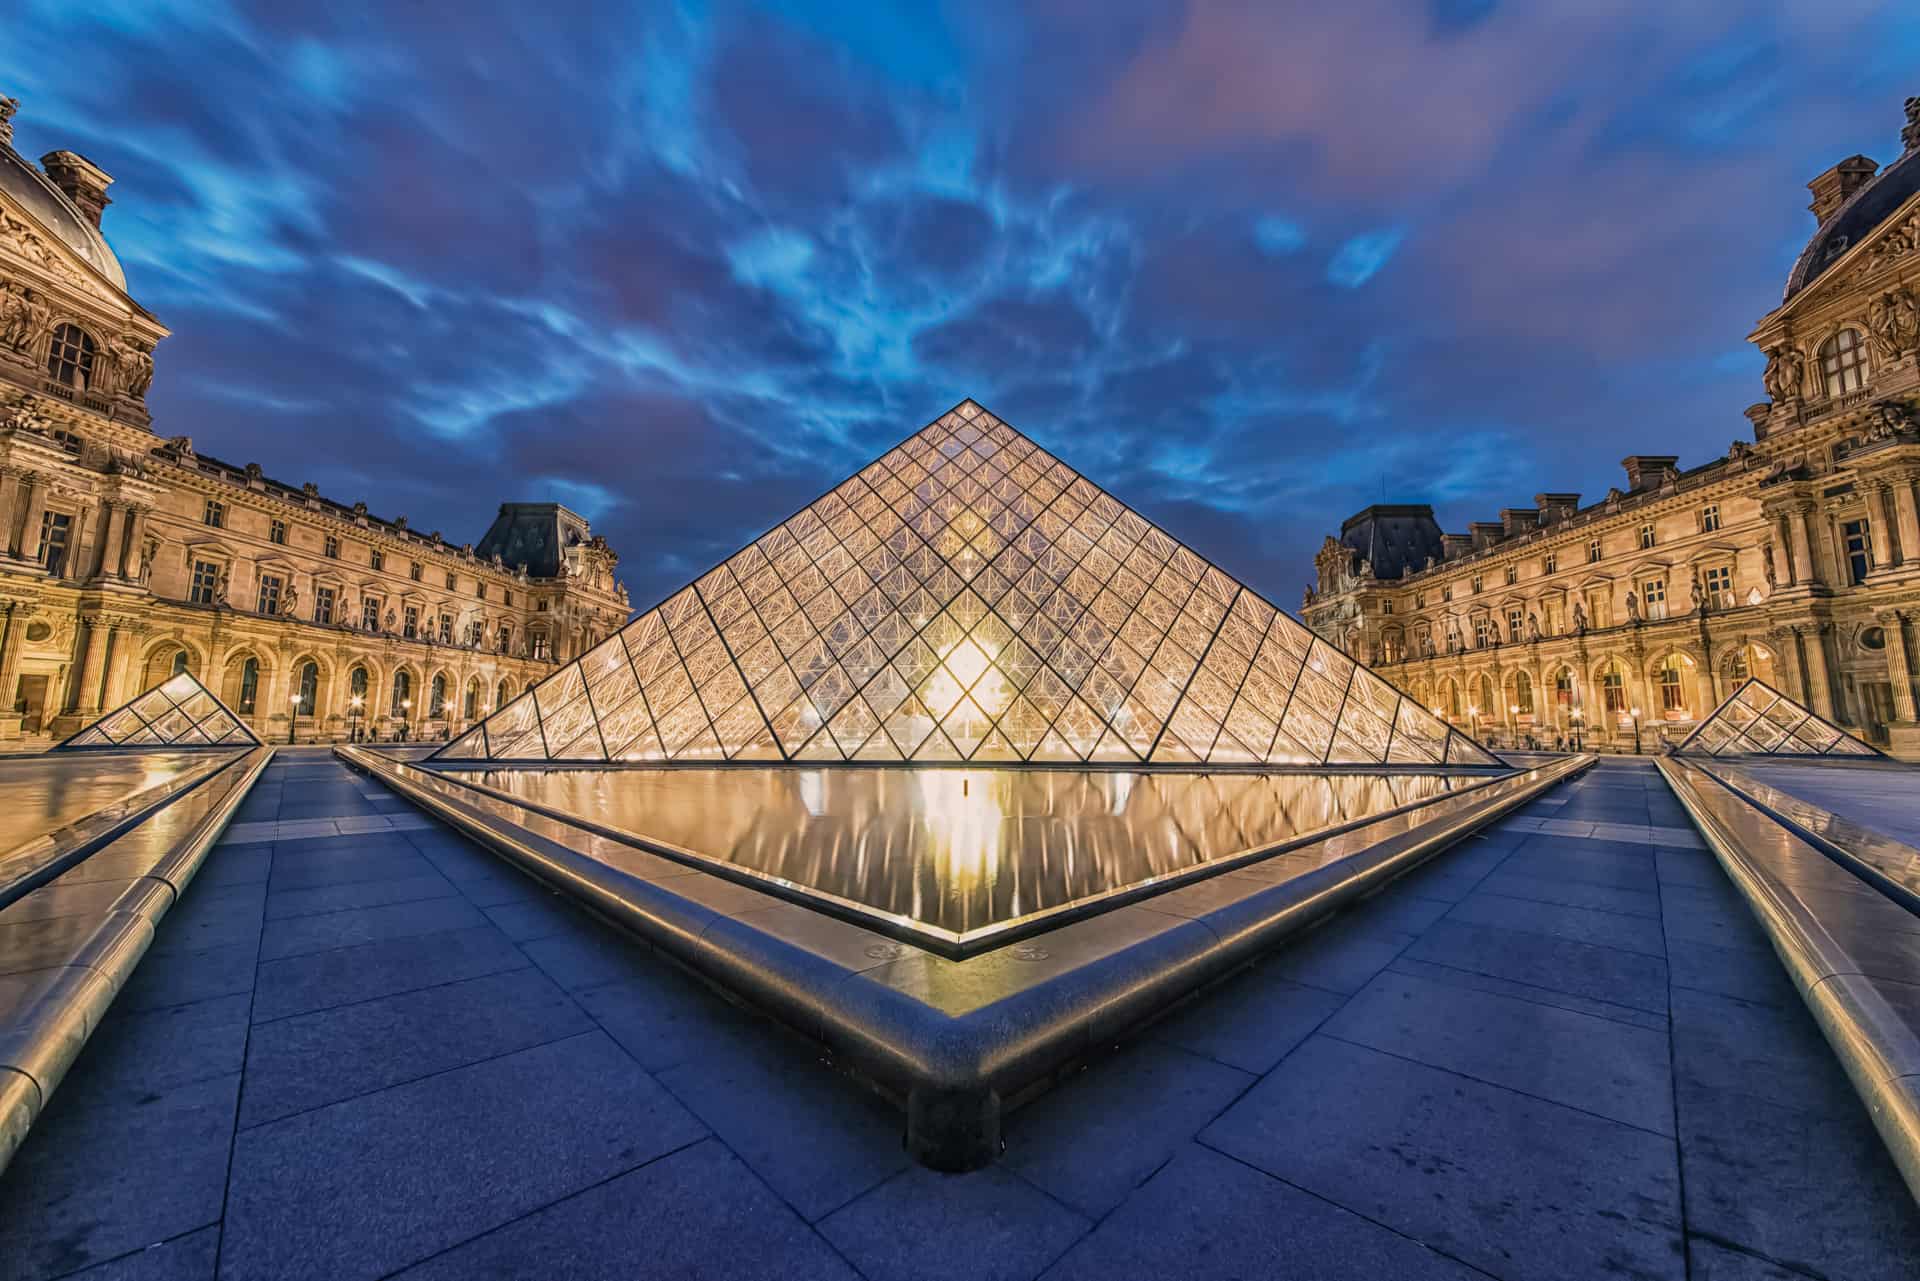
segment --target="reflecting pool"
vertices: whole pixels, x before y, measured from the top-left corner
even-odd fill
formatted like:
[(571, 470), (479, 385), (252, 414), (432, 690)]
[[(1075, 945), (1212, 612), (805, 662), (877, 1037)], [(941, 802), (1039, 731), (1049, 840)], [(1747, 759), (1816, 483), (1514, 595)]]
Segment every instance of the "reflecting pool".
[(484, 788), (745, 879), (774, 881), (954, 942), (1092, 902), (1436, 798), (1487, 779), (1430, 773), (1204, 773), (936, 768), (526, 769), (442, 769), (435, 773)]

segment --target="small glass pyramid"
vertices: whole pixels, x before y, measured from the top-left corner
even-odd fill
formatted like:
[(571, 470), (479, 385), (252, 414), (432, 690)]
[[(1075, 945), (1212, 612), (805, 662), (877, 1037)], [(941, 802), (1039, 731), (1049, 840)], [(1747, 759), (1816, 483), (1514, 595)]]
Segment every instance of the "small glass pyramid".
[(55, 751), (118, 748), (166, 747), (258, 746), (258, 738), (214, 695), (189, 673), (182, 671), (86, 727), (55, 747)]
[(677, 762), (715, 761), (1441, 765), (1500, 766), (1498, 759), (969, 400), (435, 753), (435, 760)]
[(1751, 678), (1675, 749), (1677, 753), (1716, 756), (1762, 755), (1879, 758), (1884, 755), (1862, 740), (1842, 730), (1761, 681)]

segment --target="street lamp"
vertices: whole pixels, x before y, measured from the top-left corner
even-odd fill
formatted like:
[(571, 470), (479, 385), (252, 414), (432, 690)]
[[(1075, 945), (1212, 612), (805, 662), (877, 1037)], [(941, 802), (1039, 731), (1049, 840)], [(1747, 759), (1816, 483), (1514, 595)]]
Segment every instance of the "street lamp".
[(360, 736), (359, 720), (365, 700), (359, 695), (353, 695), (350, 699), (350, 741), (358, 743)]
[(1520, 734), (1518, 718), (1520, 710), (1518, 703), (1509, 703), (1510, 723), (1513, 727), (1513, 735), (1516, 746), (1520, 740)]
[(1573, 742), (1573, 751), (1578, 754), (1582, 749), (1582, 737), (1581, 726), (1583, 718), (1583, 712), (1578, 708), (1574, 708), (1569, 712)]
[(1470, 719), (1471, 731), (1475, 740), (1480, 737), (1477, 721), (1479, 709), (1477, 704), (1469, 704), (1468, 708)]
[(297, 719), (302, 702), (302, 695), (296, 692), (291, 697), (291, 708), (289, 720), (289, 745), (294, 744)]
[(1636, 706), (1630, 709), (1630, 715), (1633, 725), (1635, 741), (1635, 754), (1641, 754), (1642, 750), (1640, 727), (1641, 710)]
[(404, 698), (401, 704), (403, 711), (402, 737), (403, 741), (409, 738), (411, 733), (410, 720), (411, 698)]

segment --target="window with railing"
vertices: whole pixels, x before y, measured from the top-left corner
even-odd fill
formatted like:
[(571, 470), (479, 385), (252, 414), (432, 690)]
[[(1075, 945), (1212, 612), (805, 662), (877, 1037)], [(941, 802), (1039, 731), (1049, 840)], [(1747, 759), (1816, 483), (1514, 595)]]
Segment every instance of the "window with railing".
[(70, 323), (63, 323), (55, 328), (50, 340), (46, 366), (48, 375), (56, 384), (78, 390), (90, 387), (96, 353), (94, 341), (85, 331)]
[(1844, 327), (1823, 343), (1819, 350), (1819, 357), (1823, 387), (1828, 398), (1839, 397), (1863, 389), (1866, 358), (1865, 349), (1857, 330)]

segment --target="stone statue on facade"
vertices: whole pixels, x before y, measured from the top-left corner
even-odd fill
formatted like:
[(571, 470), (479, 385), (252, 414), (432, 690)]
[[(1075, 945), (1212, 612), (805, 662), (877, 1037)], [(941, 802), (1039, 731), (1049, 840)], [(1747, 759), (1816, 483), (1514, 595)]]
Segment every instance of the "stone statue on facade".
[(1628, 590), (1625, 601), (1627, 616), (1629, 623), (1636, 624), (1640, 621), (1639, 598), (1634, 591)]
[(230, 584), (230, 577), (228, 569), (223, 566), (220, 570), (214, 586), (212, 603), (216, 607), (224, 607), (228, 603)]
[(1572, 621), (1573, 629), (1576, 634), (1583, 634), (1587, 627), (1587, 617), (1583, 604), (1576, 601), (1572, 611)]
[(1920, 308), (1911, 292), (1904, 288), (1895, 288), (1883, 292), (1869, 303), (1868, 326), (1879, 358), (1889, 361), (1895, 360), (1912, 350), (1920, 339)]
[(396, 612), (390, 608), (385, 613), (384, 619), (385, 629), (389, 634), (395, 631), (397, 620)]
[(160, 548), (159, 539), (147, 538), (141, 547), (138, 572), (138, 581), (143, 587), (149, 582), (153, 566)]
[(285, 617), (293, 617), (298, 600), (297, 588), (293, 583), (289, 582), (281, 602), (279, 613)]
[(1492, 645), (1497, 646), (1502, 643), (1502, 636), (1497, 618), (1488, 617), (1488, 632), (1489, 640)]
[(0, 293), (0, 345), (25, 355), (51, 327), (52, 313), (39, 293), (22, 285), (13, 284), (5, 287), (4, 293)]
[(1527, 637), (1528, 642), (1535, 642), (1541, 639), (1541, 633), (1537, 614), (1529, 612), (1526, 619)]
[(1763, 376), (1763, 384), (1770, 398), (1776, 401), (1784, 401), (1799, 396), (1803, 384), (1805, 361), (1799, 351), (1790, 345), (1781, 345), (1767, 352), (1767, 363)]
[(1693, 578), (1690, 585), (1690, 595), (1694, 612), (1703, 615), (1707, 612), (1706, 605), (1706, 600), (1701, 580), (1697, 574)]
[(1773, 544), (1769, 542), (1762, 547), (1764, 577), (1769, 593), (1773, 591), (1777, 584), (1777, 574)]

